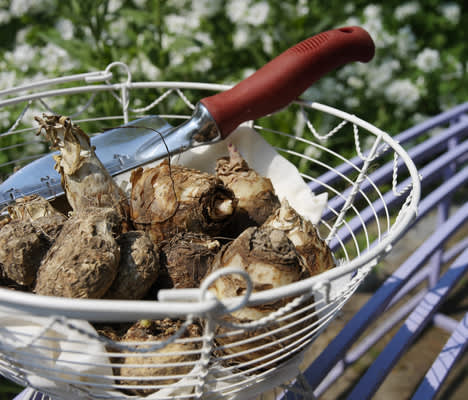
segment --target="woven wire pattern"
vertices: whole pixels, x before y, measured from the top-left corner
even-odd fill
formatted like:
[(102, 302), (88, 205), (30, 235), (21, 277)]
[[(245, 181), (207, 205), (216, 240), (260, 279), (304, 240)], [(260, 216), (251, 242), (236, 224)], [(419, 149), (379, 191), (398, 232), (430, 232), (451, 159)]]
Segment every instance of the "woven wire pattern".
[[(301, 175), (316, 193), (327, 192), (329, 200), (327, 208), (317, 227), (321, 235), (331, 247), (337, 261), (337, 268), (347, 272), (310, 279), (310, 284), (297, 287), (293, 284), (267, 301), (287, 300), (280, 308), (260, 320), (242, 324), (229, 322), (216, 304), (206, 312), (197, 311), (195, 300), (193, 310), (187, 310), (179, 329), (165, 340), (123, 344), (99, 333), (86, 322), (61, 315), (42, 317), (25, 313), (23, 319), (41, 328), (29, 333), (3, 321), (0, 333), (8, 341), (0, 341), (0, 372), (12, 380), (58, 397), (71, 398), (121, 399), (151, 393), (150, 398), (185, 399), (233, 399), (252, 398), (272, 388), (285, 385), (296, 376), (303, 352), (336, 316), (371, 269), (391, 246), (387, 247), (368, 259), (363, 257), (394, 233), (395, 223), (408, 220), (408, 214), (414, 213), (415, 181), (411, 179), (407, 164), (386, 137), (341, 114), (333, 115), (332, 124), (324, 133), (314, 127), (314, 115), (328, 112), (321, 105), (299, 101), (291, 105), (305, 119), (306, 133), (283, 132), (264, 126), (257, 120), (253, 126), (261, 135), (283, 137), (287, 147), (277, 147), (278, 152), (301, 166)], [(177, 120), (188, 118), (198, 97), (223, 89), (220, 85), (167, 83), (134, 83), (129, 69), (118, 62), (99, 74), (94, 73), (81, 85), (62, 89), (11, 93), (0, 95), (0, 109), (12, 108), (16, 116), (13, 123), (0, 133), (1, 153), (25, 155), (0, 162), (0, 168), (18, 168), (47, 151), (28, 120), (32, 111), (62, 113), (60, 97), (76, 96), (80, 98), (73, 109), (66, 110), (76, 123), (107, 122), (114, 126), (150, 112), (159, 114), (160, 107), (169, 101), (168, 109), (181, 100), (186, 110), (175, 114), (162, 112), (161, 117)], [(329, 146), (330, 139), (341, 135), (353, 137), (355, 157), (344, 156)], [(115, 100), (121, 114), (103, 116), (96, 104), (102, 94)], [(124, 68), (128, 79), (122, 83), (111, 83), (110, 70), (116, 66)], [(390, 158), (392, 167), (389, 181), (375, 180), (374, 175)], [(151, 90), (153, 98), (146, 104), (138, 103), (138, 90)], [(187, 337), (185, 333), (191, 324), (199, 324), (202, 333), (196, 337)], [(13, 145), (3, 145), (4, 141), (13, 136), (25, 138)], [(194, 295), (200, 304), (208, 298), (205, 293)], [(252, 299), (246, 295), (240, 306), (248, 306)], [(344, 173), (336, 167), (342, 163), (349, 167)], [(142, 369), (142, 364), (153, 372), (149, 377)], [(357, 267), (345, 270), (353, 261)], [(333, 179), (324, 178), (332, 172)], [(403, 187), (397, 182), (407, 180)]]

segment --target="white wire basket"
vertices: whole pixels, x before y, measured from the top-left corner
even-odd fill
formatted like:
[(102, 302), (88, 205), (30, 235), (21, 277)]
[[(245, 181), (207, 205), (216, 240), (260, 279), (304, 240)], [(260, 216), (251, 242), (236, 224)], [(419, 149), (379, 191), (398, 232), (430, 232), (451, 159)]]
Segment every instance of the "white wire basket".
[[(304, 133), (295, 126), (287, 133), (271, 127), (274, 115), (249, 124), (264, 138), (280, 138), (285, 145), (276, 149), (278, 153), (294, 162), (301, 172), (301, 177), (317, 194), (326, 193), (330, 201), (317, 224), (321, 236), (333, 250), (338, 266), (323, 273), (286, 286), (254, 293), (249, 291), (241, 297), (218, 301), (206, 288), (222, 274), (239, 274), (251, 285), (250, 276), (238, 269), (221, 270), (211, 275), (199, 289), (174, 289), (161, 291), (154, 301), (98, 300), (58, 298), (0, 288), (0, 373), (19, 384), (35, 388), (58, 398), (75, 399), (119, 399), (143, 397), (153, 399), (249, 399), (295, 378), (304, 353), (352, 295), (371, 269), (389, 251), (416, 215), (420, 192), (419, 176), (413, 163), (403, 148), (383, 131), (355, 116), (322, 104), (297, 100), (288, 107), (304, 124)], [(105, 70), (43, 81), (0, 92), (0, 111), (15, 115), (16, 121), (1, 133), (1, 153), (11, 157), (0, 165), (5, 170), (19, 167), (40, 156), (46, 148), (34, 134), (37, 128), (30, 117), (45, 112), (67, 115), (82, 126), (120, 125), (143, 115), (156, 114), (175, 121), (189, 118), (197, 100), (211, 93), (228, 89), (227, 85), (173, 82), (134, 82), (126, 65), (114, 62)], [(109, 324), (129, 324), (139, 320), (162, 320), (166, 318), (177, 319), (172, 334), (160, 340), (129, 344), (115, 341), (97, 329)], [(264, 318), (250, 323), (227, 323), (223, 316), (242, 307), (273, 303), (280, 300), (285, 304)], [(340, 154), (329, 145), (331, 136), (351, 138), (355, 154)], [(390, 183), (383, 184), (374, 172), (382, 171), (390, 165)], [(312, 122), (325, 120), (328, 133), (318, 133)], [(114, 77), (123, 70), (127, 78), (120, 82)], [(120, 110), (115, 116), (102, 105), (115, 103), (108, 110)], [(176, 108), (178, 113), (167, 113)]]

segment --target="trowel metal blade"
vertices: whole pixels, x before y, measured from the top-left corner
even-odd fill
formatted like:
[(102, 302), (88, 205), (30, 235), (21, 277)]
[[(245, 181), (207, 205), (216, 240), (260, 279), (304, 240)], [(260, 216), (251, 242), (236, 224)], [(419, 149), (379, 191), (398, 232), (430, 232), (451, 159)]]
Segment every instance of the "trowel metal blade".
[[(149, 116), (137, 119), (125, 125), (108, 130), (91, 138), (91, 143), (96, 147), (96, 154), (111, 175), (115, 176), (153, 160), (155, 152), (153, 152), (152, 159), (142, 160), (140, 156), (136, 157), (138, 149), (150, 140), (163, 136), (169, 132), (173, 127), (162, 118), (158, 116)], [(53, 158), (54, 152), (46, 155), (26, 165), (0, 184), (0, 209), (17, 198), (28, 195), (37, 194), (49, 199), (59, 196), (64, 192), (62, 187), (60, 174), (54, 168), (55, 162)], [(161, 148), (164, 142), (161, 138)], [(162, 147), (161, 152), (166, 151)]]

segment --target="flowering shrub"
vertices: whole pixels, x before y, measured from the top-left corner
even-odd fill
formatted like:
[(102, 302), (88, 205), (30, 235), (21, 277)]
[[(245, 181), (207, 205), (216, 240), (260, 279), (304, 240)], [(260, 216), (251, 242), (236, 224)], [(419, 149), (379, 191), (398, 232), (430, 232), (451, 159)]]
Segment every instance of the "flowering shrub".
[[(325, 103), (357, 115), (392, 134), (467, 99), (468, 44), (466, 40), (467, 7), (464, 1), (388, 1), (381, 5), (368, 1), (345, 2), (332, 0), (324, 3), (312, 0), (109, 0), (105, 1), (83, 0), (0, 0), (0, 90), (27, 82), (79, 72), (104, 69), (110, 62), (118, 60), (128, 64), (136, 80), (172, 80), (235, 83), (248, 75), (285, 49), (298, 42), (321, 31), (347, 25), (359, 25), (369, 31), (377, 46), (375, 58), (369, 64), (353, 63), (331, 73), (306, 91), (303, 98)], [(278, 129), (302, 135), (303, 120), (298, 112), (274, 119)], [(0, 129), (7, 129), (18, 116), (0, 109)]]

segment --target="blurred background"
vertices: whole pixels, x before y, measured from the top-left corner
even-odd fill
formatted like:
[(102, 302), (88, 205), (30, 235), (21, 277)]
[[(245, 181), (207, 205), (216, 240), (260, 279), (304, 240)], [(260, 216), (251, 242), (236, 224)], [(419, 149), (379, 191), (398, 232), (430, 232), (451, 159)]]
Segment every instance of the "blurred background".
[[(381, 4), (363, 1), (263, 0), (103, 0), (0, 0), (0, 90), (27, 82), (79, 72), (104, 69), (110, 62), (117, 60), (129, 64), (135, 80), (170, 80), (235, 83), (295, 43), (324, 30), (349, 25), (360, 25), (369, 31), (377, 46), (376, 56), (370, 64), (352, 64), (321, 80), (303, 96), (307, 99), (322, 102), (358, 115), (392, 134), (467, 99), (468, 37), (468, 6), (466, 2), (431, 0), (402, 2), (391, 0)], [(10, 116), (1, 114), (0, 124), (5, 124)]]
[[(103, 69), (112, 61), (121, 61), (129, 65), (134, 81), (147, 80), (190, 81), (233, 84), (247, 76), (287, 48), (324, 30), (351, 25), (360, 25), (370, 33), (376, 44), (376, 57), (368, 64), (355, 63), (335, 71), (319, 81), (303, 95), (303, 99), (321, 102), (357, 115), (392, 135), (468, 99), (468, 4), (463, 1), (426, 0), (422, 1), (388, 1), (381, 5), (371, 1), (257, 0), (68, 0), (0, 0), (0, 90), (48, 78)], [(289, 132), (304, 124), (302, 114), (292, 113), (277, 119), (278, 129)], [(16, 120), (20, 109), (0, 109), (0, 132), (6, 132)], [(18, 388), (5, 382), (0, 388), (0, 399), (11, 399)], [(15, 153), (1, 152), (0, 163), (19, 156)], [(2, 147), (7, 146), (12, 138), (0, 137)]]
[[(0, 90), (48, 78), (103, 69), (112, 61), (121, 61), (129, 65), (134, 80), (169, 80), (235, 84), (289, 47), (324, 30), (350, 25), (360, 25), (370, 33), (376, 44), (376, 55), (369, 64), (353, 63), (331, 73), (311, 87), (302, 97), (308, 100), (321, 102), (357, 115), (392, 135), (468, 99), (468, 6), (467, 2), (430, 0), (405, 2), (392, 0), (379, 4), (365, 0), (351, 1), (331, 0), (324, 2), (308, 0), (152, 0), (0, 0)], [(288, 132), (304, 125), (303, 116), (297, 112), (276, 118), (277, 129)], [(0, 132), (4, 132), (15, 122), (21, 109), (0, 109)], [(0, 163), (20, 157), (16, 152), (1, 152)], [(1, 137), (1, 147), (11, 146), (10, 139)], [(0, 168), (3, 177), (10, 171)], [(38, 111), (31, 107), (30, 114)]]

